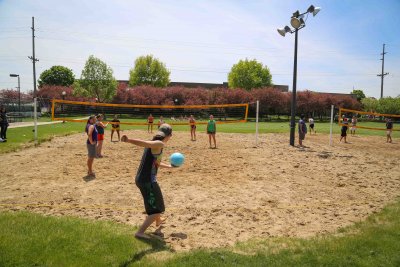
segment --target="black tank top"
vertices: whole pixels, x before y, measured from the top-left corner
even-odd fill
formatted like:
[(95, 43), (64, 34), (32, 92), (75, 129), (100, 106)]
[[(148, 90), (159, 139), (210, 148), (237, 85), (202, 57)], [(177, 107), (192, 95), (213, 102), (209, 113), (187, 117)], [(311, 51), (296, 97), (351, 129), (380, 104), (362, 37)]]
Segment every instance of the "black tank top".
[(139, 184), (157, 182), (156, 177), (159, 165), (161, 161), (162, 155), (162, 151), (158, 154), (154, 154), (152, 153), (150, 148), (145, 148), (144, 151), (141, 161), (135, 180), (136, 183), (141, 183)]

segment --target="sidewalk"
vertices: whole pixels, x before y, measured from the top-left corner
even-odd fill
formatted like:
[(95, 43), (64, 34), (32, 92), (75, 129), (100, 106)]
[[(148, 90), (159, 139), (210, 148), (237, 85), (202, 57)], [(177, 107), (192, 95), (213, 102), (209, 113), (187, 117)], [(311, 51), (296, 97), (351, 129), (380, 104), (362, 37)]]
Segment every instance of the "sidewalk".
[[(17, 122), (9, 124), (9, 125), (8, 129), (13, 128), (28, 127), (32, 127), (34, 126), (34, 122)], [(38, 122), (37, 124), (38, 126), (41, 125), (53, 124), (58, 123), (62, 123), (62, 121), (52, 121), (50, 122)]]

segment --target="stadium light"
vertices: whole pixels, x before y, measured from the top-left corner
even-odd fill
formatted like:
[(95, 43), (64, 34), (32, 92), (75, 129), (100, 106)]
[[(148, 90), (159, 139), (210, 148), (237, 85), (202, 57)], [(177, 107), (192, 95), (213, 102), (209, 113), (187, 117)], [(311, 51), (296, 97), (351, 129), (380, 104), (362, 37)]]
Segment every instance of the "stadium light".
[(284, 37), (288, 33), (295, 33), (295, 37), (294, 60), (293, 83), (292, 94), (291, 111), (290, 134), (290, 145), (294, 147), (295, 135), (295, 130), (296, 122), (295, 124), (296, 106), (296, 98), (297, 76), (297, 60), (298, 38), (298, 31), (305, 27), (304, 15), (308, 13), (312, 13), (314, 17), (321, 9), (320, 7), (314, 7), (312, 4), (305, 13), (300, 13), (297, 9), (297, 11), (293, 13), (290, 23), (294, 29), (292, 30), (288, 25), (283, 28), (279, 28), (278, 31), (279, 34)]
[(10, 74), (10, 77), (18, 77), (18, 109), (19, 113), (21, 112), (20, 97), (20, 75), (16, 74)]

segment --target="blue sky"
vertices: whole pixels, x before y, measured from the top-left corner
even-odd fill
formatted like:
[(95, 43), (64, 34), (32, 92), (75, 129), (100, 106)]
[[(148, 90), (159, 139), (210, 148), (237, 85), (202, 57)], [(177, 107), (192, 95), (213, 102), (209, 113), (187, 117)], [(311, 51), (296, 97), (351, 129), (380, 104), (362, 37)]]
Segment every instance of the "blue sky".
[(31, 17), (35, 16), (36, 37), (37, 78), (41, 72), (56, 64), (70, 67), (78, 79), (88, 55), (94, 55), (104, 61), (113, 69), (116, 79), (129, 80), (129, 72), (138, 56), (151, 54), (163, 61), (170, 70), (172, 81), (221, 83), (227, 81), (227, 75), (232, 65), (245, 58), (256, 59), (269, 67), (275, 84), (285, 84), (292, 88), (294, 35), (279, 36), (276, 29), (290, 24), (291, 14), (297, 10), (304, 12), (312, 4), (323, 8), (316, 17), (309, 16), (305, 27), (299, 33), (297, 89), (326, 92), (349, 93), (353, 88), (364, 90), (367, 96), (380, 97), (380, 78), (375, 76), (381, 72), (381, 60), (382, 44), (386, 43), (385, 72), (391, 73), (385, 77), (384, 96), (400, 96), (400, 31), (399, 0), (372, 1), (368, 0), (336, 1), (332, 0), (308, 1), (271, 0), (265, 1), (208, 1), (173, 1), (71, 0), (67, 1), (43, 0), (0, 0), (0, 88), (11, 88), (17, 85), (16, 78), (9, 77), (10, 73), (21, 74), (21, 91), (33, 90), (32, 64), (27, 57), (32, 55), (31, 28)]

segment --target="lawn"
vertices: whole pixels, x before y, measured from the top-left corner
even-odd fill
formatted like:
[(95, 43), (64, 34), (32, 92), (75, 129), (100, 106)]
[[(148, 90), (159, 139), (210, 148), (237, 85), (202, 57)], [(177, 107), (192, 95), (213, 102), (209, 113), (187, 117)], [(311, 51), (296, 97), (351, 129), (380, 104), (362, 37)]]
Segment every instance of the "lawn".
[(23, 212), (0, 212), (0, 266), (400, 266), (400, 201), (397, 202), (389, 205), (380, 212), (369, 217), (366, 221), (357, 223), (352, 226), (340, 229), (336, 234), (320, 236), (308, 239), (290, 238), (273, 238), (257, 240), (250, 240), (228, 248), (195, 250), (178, 253), (172, 251), (161, 241), (155, 239), (150, 242), (146, 242), (134, 239), (133, 234), (135, 229), (127, 225), (104, 221), (97, 221), (68, 217), (52, 217)]
[[(25, 147), (34, 145), (34, 137), (33, 126), (28, 127), (14, 128), (10, 128), (7, 133), (8, 141), (5, 143), (0, 143), (0, 153), (4, 153), (16, 150)], [(82, 132), (84, 132), (85, 124), (78, 122), (68, 122), (64, 123), (59, 123), (48, 125), (42, 125), (38, 126), (38, 139), (39, 143), (50, 140), (56, 136), (62, 136)], [(217, 132), (234, 133), (244, 133), (255, 134), (255, 122), (249, 122), (245, 123), (239, 123), (217, 124)], [(259, 122), (259, 133), (289, 133), (290, 130), (288, 122)], [(358, 129), (356, 134), (365, 135), (376, 135), (384, 137), (386, 133), (385, 131)], [(329, 134), (330, 130), (330, 123), (318, 123), (317, 121), (315, 128), (318, 133)], [(121, 130), (130, 129), (134, 129), (147, 130), (147, 126), (143, 125), (121, 125)], [(362, 124), (363, 126), (370, 127), (376, 127), (380, 128), (384, 127), (384, 124), (376, 122), (367, 122)], [(185, 125), (173, 125), (174, 131), (189, 131), (189, 126)], [(337, 124), (333, 124), (333, 134), (338, 135), (340, 134), (340, 128)], [(204, 125), (197, 125), (197, 131), (206, 132), (206, 126)], [(392, 137), (395, 139), (400, 137), (400, 131), (394, 131)], [(128, 120), (128, 122), (142, 122), (137, 120)], [(155, 124), (153, 131), (158, 127)], [(111, 129), (111, 124), (107, 129)]]

